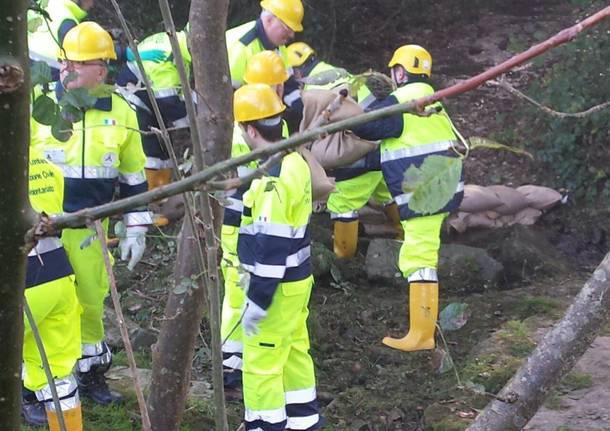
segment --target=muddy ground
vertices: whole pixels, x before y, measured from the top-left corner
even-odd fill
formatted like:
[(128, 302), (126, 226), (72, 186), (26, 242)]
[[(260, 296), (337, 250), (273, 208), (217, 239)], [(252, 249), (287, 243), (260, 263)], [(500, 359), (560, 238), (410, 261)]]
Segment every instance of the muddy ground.
[[(441, 307), (454, 302), (469, 304), (471, 315), (466, 325), (458, 331), (446, 333), (446, 348), (456, 367), (439, 374), (439, 354), (432, 352), (406, 353), (396, 352), (380, 344), (382, 336), (403, 334), (407, 327), (407, 288), (367, 281), (365, 255), (371, 237), (362, 232), (358, 256), (350, 263), (337, 263), (333, 272), (317, 279), (311, 302), (310, 330), (313, 356), (317, 367), (318, 389), (328, 430), (423, 430), (446, 431), (463, 429), (491, 397), (480, 392), (496, 393), (528, 354), (542, 334), (562, 312), (609, 248), (604, 227), (609, 213), (603, 208), (582, 208), (569, 202), (545, 215), (533, 230), (544, 237), (565, 260), (561, 270), (547, 271), (543, 265), (506, 276), (500, 287), (491, 290), (462, 284), (461, 280), (441, 279)], [(333, 35), (332, 45), (321, 48), (340, 64), (358, 72), (372, 66), (381, 71), (395, 45), (392, 41), (415, 36), (434, 53), (434, 78), (437, 88), (445, 87), (509, 58), (512, 54), (573, 23), (577, 6), (569, 2), (550, 1), (514, 2), (513, 6), (480, 8), (473, 20), (473, 13), (445, 13), (441, 29), (425, 18), (417, 29), (402, 30), (390, 24), (398, 12), (388, 12), (385, 0), (377, 5), (385, 14), (368, 14), (368, 27), (383, 29), (385, 33), (370, 31), (364, 50), (345, 45), (341, 34)], [(572, 374), (568, 375), (527, 429), (545, 431), (610, 429), (610, 414), (607, 401), (610, 356), (609, 337), (600, 337)], [(164, 299), (173, 285), (172, 272), (175, 257), (177, 225), (149, 235), (150, 248), (136, 272), (128, 273), (122, 263), (116, 264), (124, 311), (139, 328), (139, 367), (150, 368), (150, 347), (161, 324)], [(464, 135), (491, 137), (507, 145), (524, 146), (519, 133), (513, 114), (523, 103), (493, 87), (486, 86), (446, 102), (447, 110)], [(511, 154), (485, 150), (472, 154), (465, 164), (467, 183), (518, 185), (530, 183), (562, 187), (538, 161)], [(207, 324), (203, 324), (194, 364), (194, 379), (200, 382), (198, 396), (192, 400), (186, 415), (184, 429), (211, 429), (210, 372)], [(135, 402), (130, 394), (127, 408), (98, 410), (86, 405), (87, 429), (118, 430), (138, 429)], [(476, 244), (498, 257), (496, 240), (505, 234), (490, 235), (486, 243), (476, 234), (444, 233), (445, 242)], [(508, 79), (521, 89), (540, 72), (528, 66), (510, 74)], [(315, 216), (319, 243), (330, 243), (330, 227), (326, 215)], [(241, 403), (229, 402), (231, 427), (237, 428), (241, 417)], [(118, 349), (115, 362), (124, 364), (124, 354)], [(317, 22), (332, 18), (325, 14)]]

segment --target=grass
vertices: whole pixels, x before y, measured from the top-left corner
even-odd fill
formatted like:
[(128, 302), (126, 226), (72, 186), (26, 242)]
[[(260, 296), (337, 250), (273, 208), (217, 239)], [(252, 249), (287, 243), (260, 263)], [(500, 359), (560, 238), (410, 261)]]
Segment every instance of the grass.
[(587, 373), (578, 372), (574, 371), (566, 375), (559, 384), (557, 388), (553, 389), (544, 402), (544, 406), (552, 410), (559, 410), (563, 409), (562, 396), (570, 392), (588, 388), (593, 385), (592, 376)]
[[(134, 357), (138, 368), (146, 368), (148, 369), (152, 368), (152, 359), (150, 353), (145, 352), (141, 351), (134, 351)], [(125, 350), (121, 350), (112, 354), (112, 359), (113, 365), (128, 366), (127, 354)]]
[(499, 331), (498, 336), (501, 341), (511, 355), (518, 357), (526, 357), (536, 345), (529, 337), (526, 325), (522, 321), (514, 320), (506, 322), (506, 323), (501, 331)]
[(525, 319), (531, 316), (547, 315), (553, 317), (559, 317), (559, 313), (561, 310), (561, 303), (556, 299), (545, 296), (530, 296), (519, 300), (519, 302), (514, 306), (514, 310), (520, 319)]

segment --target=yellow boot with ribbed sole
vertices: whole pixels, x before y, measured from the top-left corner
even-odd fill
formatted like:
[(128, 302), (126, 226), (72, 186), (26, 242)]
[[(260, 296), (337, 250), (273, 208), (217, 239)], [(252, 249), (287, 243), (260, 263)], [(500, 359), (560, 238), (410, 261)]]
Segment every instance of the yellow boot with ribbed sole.
[(346, 259), (353, 258), (356, 254), (358, 238), (358, 220), (348, 221), (350, 222), (334, 221), (334, 232), (333, 247), (335, 255), (340, 259)]
[(435, 332), (438, 313), (438, 283), (433, 283), (411, 282), (410, 287), (409, 301), (410, 307), (410, 326), (408, 334), (402, 338), (398, 338), (385, 337), (382, 342), (386, 345), (395, 349), (409, 352), (413, 351), (430, 350), (435, 348)]
[(404, 232), (401, 222), (400, 224), (400, 219), (399, 210), (397, 204), (393, 202), (393, 203), (386, 205), (383, 209), (385, 214), (391, 222), (396, 232), (396, 236), (395, 239), (402, 240), (404, 239)]

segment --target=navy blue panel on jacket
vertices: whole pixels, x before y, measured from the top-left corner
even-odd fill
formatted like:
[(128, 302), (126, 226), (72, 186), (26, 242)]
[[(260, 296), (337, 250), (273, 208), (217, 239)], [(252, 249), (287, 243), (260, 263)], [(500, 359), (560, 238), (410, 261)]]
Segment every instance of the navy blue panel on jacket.
[[(380, 119), (357, 126), (352, 129), (353, 133), (362, 138), (367, 140), (376, 141), (389, 138), (396, 138), (400, 137), (403, 131), (403, 114), (399, 113), (391, 116)], [(368, 107), (367, 111), (371, 111), (398, 104), (398, 101), (392, 94), (383, 100), (377, 100)]]
[(89, 208), (112, 201), (117, 179), (94, 179), (72, 178), (64, 178), (65, 186), (63, 208), (65, 212), (74, 212), (84, 208)]
[(38, 255), (28, 257), (26, 277), (26, 288), (32, 287), (55, 280), (62, 278), (69, 275), (73, 274), (73, 270), (68, 260), (65, 250), (62, 247), (55, 250)]
[(380, 155), (380, 150), (378, 148), (369, 152), (362, 158), (347, 166), (336, 168), (328, 171), (328, 177), (334, 177), (336, 181), (345, 181), (354, 178), (371, 171), (377, 171), (381, 170)]

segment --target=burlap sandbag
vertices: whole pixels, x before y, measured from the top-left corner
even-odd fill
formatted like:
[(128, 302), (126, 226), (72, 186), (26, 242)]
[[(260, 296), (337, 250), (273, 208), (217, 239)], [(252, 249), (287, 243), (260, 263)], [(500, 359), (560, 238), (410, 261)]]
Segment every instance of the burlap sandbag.
[[(361, 139), (347, 131), (343, 131), (331, 134), (307, 146), (323, 168), (330, 169), (349, 165), (358, 160), (377, 147), (377, 143)], [(302, 98), (304, 107), (302, 120), (299, 131), (303, 131), (309, 128), (323, 110), (337, 97), (336, 93), (330, 90), (316, 90), (303, 91)], [(330, 122), (340, 121), (363, 113), (363, 109), (351, 98), (346, 98), (339, 109), (331, 115)]]
[(312, 201), (317, 202), (326, 202), (330, 193), (335, 191), (336, 184), (334, 178), (327, 176), (324, 169), (312, 154), (311, 152), (306, 149), (301, 147), (298, 151), (309, 165), (311, 175), (312, 193)]
[(459, 208), (459, 210), (464, 212), (473, 213), (491, 210), (502, 205), (502, 201), (498, 197), (495, 192), (485, 187), (472, 184), (468, 184), (464, 186), (464, 196)]
[(535, 224), (538, 219), (541, 215), (542, 211), (538, 209), (529, 207), (523, 209), (514, 216), (515, 222), (524, 225), (531, 225)]
[(528, 202), (524, 195), (513, 188), (501, 185), (496, 185), (494, 186), (489, 186), (486, 188), (496, 193), (496, 194), (503, 204), (493, 209), (494, 211), (502, 215), (513, 215), (528, 206)]
[(516, 190), (524, 196), (528, 202), (529, 206), (539, 210), (547, 210), (561, 201), (562, 197), (560, 193), (550, 188), (541, 186), (531, 185), (525, 185), (517, 188)]
[(464, 233), (467, 229), (467, 225), (465, 220), (471, 213), (463, 212), (460, 211), (456, 213), (449, 216), (447, 222), (451, 228), (455, 229), (459, 233)]
[(480, 227), (489, 228), (493, 228), (497, 226), (497, 220), (490, 219), (483, 211), (479, 213), (473, 213), (469, 214), (464, 218), (464, 222), (467, 228)]

